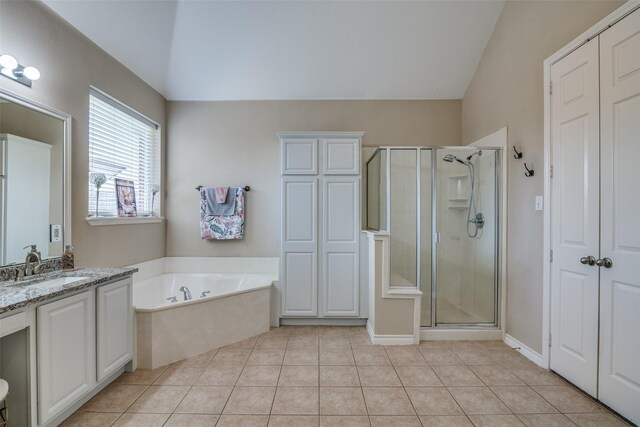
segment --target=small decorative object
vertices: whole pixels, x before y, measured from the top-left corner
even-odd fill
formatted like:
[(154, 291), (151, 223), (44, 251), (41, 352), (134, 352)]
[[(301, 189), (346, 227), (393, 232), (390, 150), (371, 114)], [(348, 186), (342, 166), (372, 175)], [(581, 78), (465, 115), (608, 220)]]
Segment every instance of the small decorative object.
[(96, 206), (95, 215), (97, 218), (99, 210), (98, 208), (99, 204), (99, 190), (102, 185), (106, 182), (106, 175), (102, 173), (98, 173), (94, 172), (89, 174), (89, 179), (90, 183), (96, 187)]
[(62, 266), (63, 270), (73, 270), (74, 268), (74, 250), (73, 246), (69, 245), (66, 245), (65, 250), (62, 255)]
[(136, 199), (135, 198), (134, 182), (132, 181), (120, 179), (115, 179), (115, 185), (117, 200), (118, 217), (137, 217)]
[(152, 184), (150, 187), (150, 188), (152, 195), (151, 214), (151, 216), (154, 216), (154, 206), (155, 198), (156, 194), (160, 191), (160, 186), (157, 184)]

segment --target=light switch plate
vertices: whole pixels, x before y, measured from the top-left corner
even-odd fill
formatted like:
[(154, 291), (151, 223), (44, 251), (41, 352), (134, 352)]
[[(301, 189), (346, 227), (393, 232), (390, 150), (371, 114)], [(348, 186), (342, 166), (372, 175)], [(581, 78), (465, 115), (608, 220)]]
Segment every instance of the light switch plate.
[(538, 211), (543, 211), (544, 207), (543, 196), (536, 196), (535, 201), (535, 210)]
[(51, 224), (50, 227), (50, 242), (58, 242), (62, 241), (62, 231), (61, 224)]

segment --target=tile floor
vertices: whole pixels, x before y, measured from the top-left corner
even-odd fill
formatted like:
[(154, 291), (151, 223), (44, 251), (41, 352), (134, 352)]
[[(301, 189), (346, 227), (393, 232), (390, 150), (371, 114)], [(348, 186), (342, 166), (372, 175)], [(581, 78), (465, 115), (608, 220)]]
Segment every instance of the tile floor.
[(625, 426), (624, 422), (556, 375), (539, 368), (515, 351), (498, 341), (428, 341), (416, 346), (372, 346), (364, 327), (280, 327), (262, 335), (161, 368), (124, 374), (87, 403), (62, 425), (69, 426), (300, 426), (568, 426)]

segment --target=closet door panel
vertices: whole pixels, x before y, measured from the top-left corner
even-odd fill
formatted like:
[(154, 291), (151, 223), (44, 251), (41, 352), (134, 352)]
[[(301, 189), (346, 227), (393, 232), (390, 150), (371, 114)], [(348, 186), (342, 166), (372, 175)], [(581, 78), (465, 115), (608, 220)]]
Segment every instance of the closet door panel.
[(322, 313), (326, 316), (339, 316), (343, 317), (358, 316), (359, 312), (359, 276), (358, 259), (359, 213), (359, 177), (347, 176), (332, 176), (323, 178), (323, 212), (322, 231), (323, 239), (322, 262), (322, 296), (323, 306)]
[(289, 316), (317, 316), (317, 298), (318, 214), (317, 177), (300, 177), (292, 176), (282, 178), (282, 222), (281, 226), (282, 240), (281, 274), (282, 308), (282, 315)]
[(635, 423), (640, 425), (640, 362), (640, 341), (637, 334), (640, 329), (640, 227), (638, 223), (640, 216), (640, 170), (638, 166), (640, 157), (640, 12), (636, 11), (606, 31), (601, 36), (601, 187), (602, 213), (600, 258), (608, 258), (612, 260), (611, 268), (600, 267), (601, 305), (599, 391), (599, 399)]
[(589, 256), (598, 257), (599, 241), (599, 129), (598, 40), (594, 39), (553, 65), (551, 71), (553, 90), (551, 98), (552, 163), (554, 167), (554, 175), (551, 181), (552, 214), (552, 248), (553, 252), (551, 296), (551, 368), (593, 396), (597, 395), (598, 333), (598, 267), (581, 263), (581, 259)]
[(328, 175), (358, 175), (360, 167), (360, 140), (356, 138), (333, 138), (322, 140), (323, 152), (323, 174)]
[(284, 175), (316, 175), (318, 172), (318, 140), (314, 138), (299, 139), (285, 139), (281, 140), (281, 173)]

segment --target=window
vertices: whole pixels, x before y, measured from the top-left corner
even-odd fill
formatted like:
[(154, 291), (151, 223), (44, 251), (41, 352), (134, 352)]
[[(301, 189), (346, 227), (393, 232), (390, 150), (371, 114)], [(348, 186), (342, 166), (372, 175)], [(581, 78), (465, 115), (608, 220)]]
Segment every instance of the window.
[[(147, 216), (152, 214), (152, 185), (159, 184), (160, 170), (160, 130), (157, 124), (113, 98), (94, 88), (90, 88), (89, 128), (89, 173), (103, 173), (107, 180), (99, 189), (98, 216), (117, 216), (117, 206), (115, 190), (115, 178), (133, 181), (135, 190), (137, 216)], [(94, 216), (96, 212), (96, 186), (90, 183), (88, 203), (89, 216)], [(156, 194), (153, 209), (157, 215), (159, 211), (159, 198)]]

